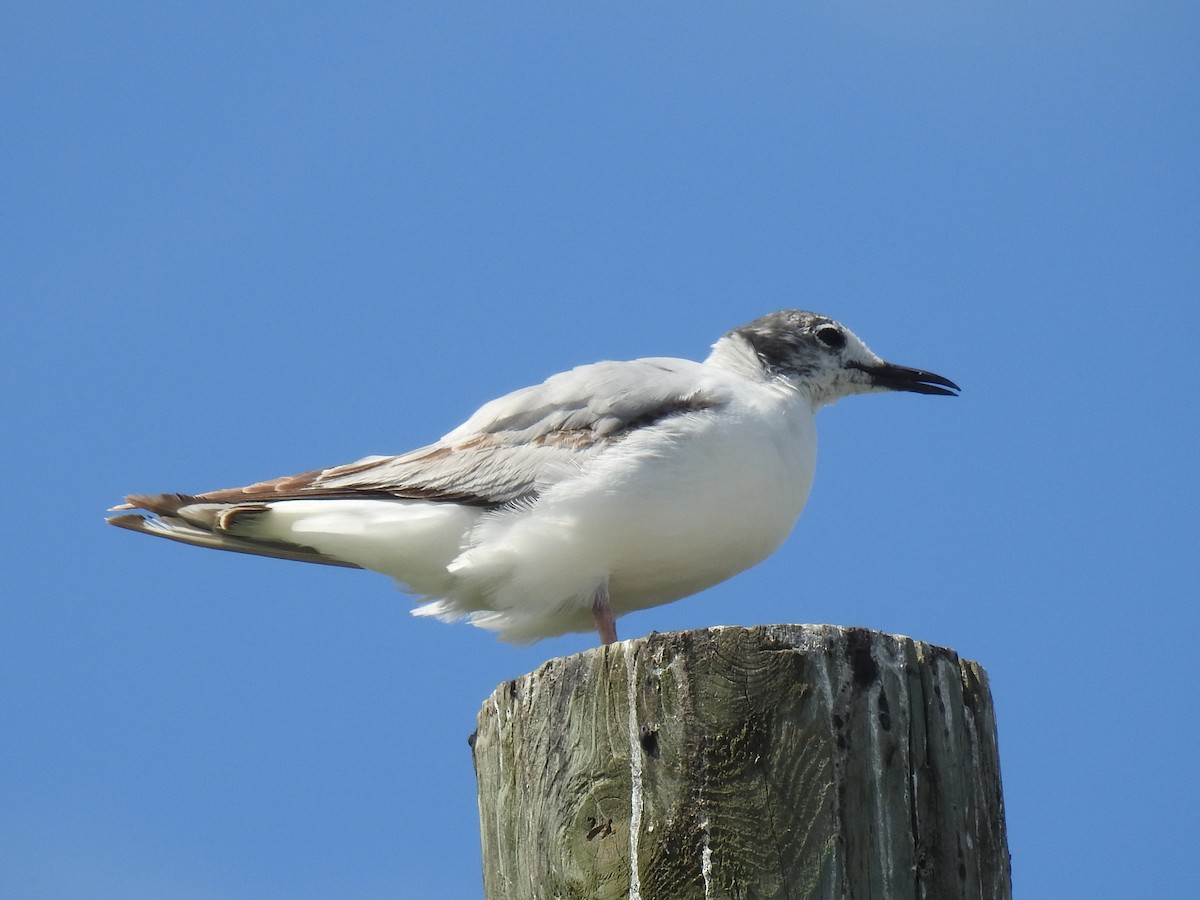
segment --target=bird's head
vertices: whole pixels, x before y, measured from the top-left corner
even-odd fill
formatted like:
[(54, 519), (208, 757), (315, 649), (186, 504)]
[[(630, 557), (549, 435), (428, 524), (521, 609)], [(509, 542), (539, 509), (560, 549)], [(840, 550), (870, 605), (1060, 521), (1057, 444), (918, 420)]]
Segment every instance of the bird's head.
[(956, 396), (959, 389), (952, 381), (930, 372), (888, 363), (877, 356), (849, 329), (830, 318), (802, 310), (784, 310), (774, 312), (732, 330), (717, 345), (718, 352), (728, 340), (749, 348), (767, 379), (785, 379), (810, 396), (814, 409), (852, 394), (882, 391), (905, 391), (926, 394)]

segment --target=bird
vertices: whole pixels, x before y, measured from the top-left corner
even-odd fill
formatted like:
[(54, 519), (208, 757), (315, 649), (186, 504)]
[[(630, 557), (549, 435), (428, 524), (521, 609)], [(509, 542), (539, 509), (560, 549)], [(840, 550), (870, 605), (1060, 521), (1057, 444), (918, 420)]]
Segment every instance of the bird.
[(616, 617), (695, 594), (763, 561), (784, 543), (808, 500), (814, 477), (817, 442), (814, 415), (819, 409), (853, 394), (893, 391), (957, 397), (960, 387), (939, 374), (884, 362), (843, 324), (817, 313), (787, 308), (762, 316), (719, 337), (705, 361), (660, 357), (586, 364), (490, 401), (435, 443), (395, 456), (368, 456), (355, 462), (206, 493), (129, 494), (107, 521), (114, 526), (201, 547), (382, 572), (419, 602), (413, 614), (469, 622), (517, 644), (594, 628), (602, 645), (617, 642)]

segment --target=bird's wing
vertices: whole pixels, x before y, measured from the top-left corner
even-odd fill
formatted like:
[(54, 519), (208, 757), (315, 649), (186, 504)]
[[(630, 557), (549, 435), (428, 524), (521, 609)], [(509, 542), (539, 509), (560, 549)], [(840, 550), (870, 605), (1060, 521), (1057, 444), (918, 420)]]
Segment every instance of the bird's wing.
[(445, 502), (488, 508), (535, 498), (544, 488), (577, 472), (584, 462), (638, 429), (650, 427), (671, 417), (723, 405), (725, 398), (717, 388), (701, 389), (700, 364), (684, 360), (648, 359), (583, 366), (490, 402), (437, 443), (397, 456), (369, 457), (350, 464), (202, 494), (134, 494), (112, 511), (144, 510), (154, 515), (122, 514), (107, 520), (113, 525), (198, 546), (324, 564), (355, 565), (294, 541), (266, 540), (255, 534), (255, 519), (269, 512), (275, 501), (310, 499), (403, 499)]
[(168, 516), (184, 504), (256, 505), (290, 499), (348, 499), (352, 498), (417, 499), (490, 507), (536, 496), (542, 489), (577, 471), (583, 462), (636, 430), (654, 425), (669, 417), (719, 406), (725, 402), (719, 391), (701, 388), (700, 363), (685, 360), (656, 358), (582, 366), (487, 403), (460, 426), (434, 444), (398, 456), (366, 458), (350, 464), (198, 495), (133, 495), (120, 509), (140, 508)]

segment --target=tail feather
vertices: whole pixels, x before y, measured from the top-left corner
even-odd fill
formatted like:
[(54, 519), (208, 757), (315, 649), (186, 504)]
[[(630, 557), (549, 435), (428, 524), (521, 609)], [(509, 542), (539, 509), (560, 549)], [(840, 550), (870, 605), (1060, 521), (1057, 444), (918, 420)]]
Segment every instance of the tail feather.
[(130, 495), (127, 502), (110, 510), (143, 509), (155, 514), (149, 517), (134, 513), (109, 517), (106, 521), (114, 526), (195, 546), (289, 560), (356, 568), (360, 566), (322, 554), (313, 548), (297, 544), (240, 537), (221, 530), (222, 525), (243, 516), (259, 514), (268, 510), (263, 506), (214, 508), (216, 504), (209, 505), (208, 509), (199, 508), (185, 509), (192, 498), (182, 494)]

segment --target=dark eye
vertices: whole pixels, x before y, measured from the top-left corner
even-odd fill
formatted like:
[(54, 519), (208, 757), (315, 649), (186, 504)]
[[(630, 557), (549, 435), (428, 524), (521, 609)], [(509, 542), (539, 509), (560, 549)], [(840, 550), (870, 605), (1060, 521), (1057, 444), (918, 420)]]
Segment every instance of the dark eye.
[(823, 326), (817, 330), (816, 335), (820, 341), (830, 348), (836, 350), (842, 349), (846, 343), (846, 338), (843, 332), (837, 328), (832, 326)]

